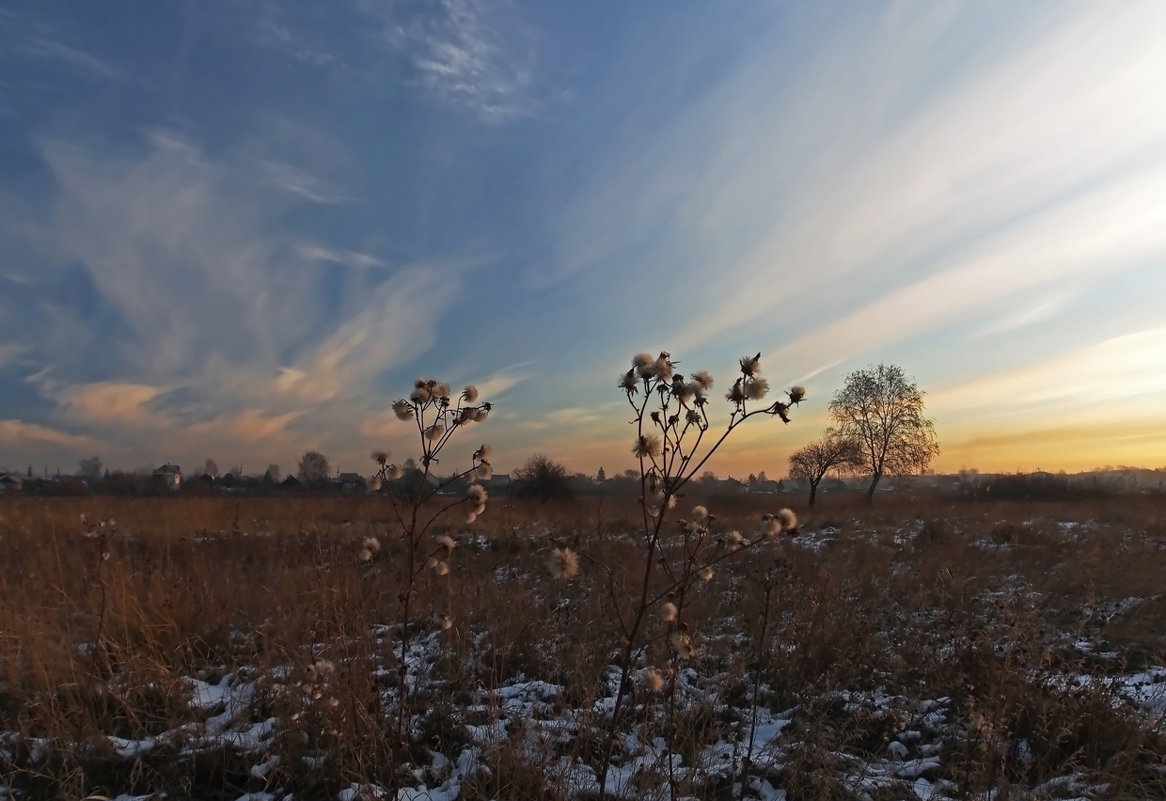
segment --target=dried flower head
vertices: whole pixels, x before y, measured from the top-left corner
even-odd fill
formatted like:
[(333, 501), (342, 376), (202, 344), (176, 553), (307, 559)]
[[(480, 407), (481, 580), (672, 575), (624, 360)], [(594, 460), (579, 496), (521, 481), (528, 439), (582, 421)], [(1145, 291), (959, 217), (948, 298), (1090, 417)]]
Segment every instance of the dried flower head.
[(475, 523), (477, 518), (477, 512), (469, 512), (466, 516), (465, 521), (466, 525), (471, 525)]
[(442, 613), (435, 616), (435, 621), (439, 629), (443, 631), (449, 630), (452, 626), (452, 619), (447, 615)]
[(641, 352), (634, 356), (632, 362), (632, 366), (640, 378), (651, 378), (654, 374), (655, 359), (648, 352)]
[(622, 374), (617, 384), (619, 388), (626, 392), (629, 396), (638, 392), (638, 385), (639, 381), (634, 368)]
[(693, 517), (696, 522), (703, 523), (709, 519), (709, 514), (707, 508), (701, 505), (698, 505), (693, 508), (692, 513)]
[(745, 356), (740, 359), (741, 372), (746, 376), (751, 377), (760, 372), (760, 359), (761, 353), (759, 352), (754, 356)]
[(700, 575), (701, 578), (706, 581), (711, 581), (715, 574), (714, 570), (711, 566), (707, 566), (701, 570)]
[(797, 526), (797, 516), (790, 508), (783, 508), (777, 513), (776, 518), (780, 526), (782, 531), (789, 532), (795, 530)]
[(769, 381), (763, 377), (757, 376), (745, 384), (745, 395), (750, 400), (761, 400), (768, 393), (769, 387)]
[(381, 545), (379, 541), (376, 537), (366, 537), (362, 543), (362, 547), (369, 550), (374, 554), (380, 551)]
[(725, 541), (732, 550), (736, 550), (743, 546), (744, 540), (743, 535), (737, 530), (730, 530), (725, 536)]
[(664, 604), (662, 608), (662, 615), (664, 620), (668, 622), (675, 621), (678, 615), (678, 608), (675, 603), (669, 601)]
[(649, 668), (644, 675), (644, 682), (647, 689), (651, 692), (656, 693), (661, 691), (665, 685), (665, 679), (663, 674), (658, 670), (654, 668)]
[(414, 408), (410, 401), (402, 398), (396, 401), (392, 404), (392, 409), (394, 413), (399, 420), (406, 421), (412, 419), (414, 414)]
[(428, 559), (428, 565), (438, 576), (446, 576), (449, 572), (449, 566), (447, 562), (433, 558)]
[(402, 467), (394, 464), (389, 466), (387, 470), (387, 474), (390, 480), (398, 480), (403, 477), (404, 472)]
[(728, 401), (739, 404), (746, 400), (746, 392), (744, 386), (744, 382), (742, 378), (738, 378), (725, 396)]
[(777, 518), (769, 514), (763, 516), (759, 532), (763, 536), (767, 538), (771, 538), (777, 535), (781, 530), (781, 525)]
[(565, 579), (574, 576), (578, 570), (578, 556), (568, 548), (556, 549), (552, 551), (548, 565), (551, 575), (557, 579)]
[(672, 631), (669, 637), (669, 642), (675, 654), (682, 659), (690, 659), (694, 656), (695, 651), (691, 637), (685, 632), (679, 629)]
[(473, 477), (478, 480), (488, 480), (493, 474), (493, 466), (488, 462), (482, 461), (475, 469), (473, 473)]
[(364, 548), (358, 553), (358, 558), (360, 562), (365, 563), (372, 561), (373, 555), (369, 548)]
[(421, 405), (428, 403), (433, 397), (429, 384), (425, 379), (418, 379), (414, 389), (409, 398), (414, 404)]
[(632, 448), (632, 453), (639, 458), (655, 458), (661, 455), (662, 449), (662, 442), (659, 436), (652, 434), (638, 436)]
[(714, 381), (713, 377), (706, 371), (702, 370), (691, 374), (691, 377), (697, 386), (706, 391), (712, 388)]
[(796, 404), (805, 398), (806, 392), (804, 386), (799, 385), (795, 385), (788, 390), (788, 395), (791, 403)]
[(467, 494), (467, 498), (473, 503), (480, 506), (485, 503), (488, 498), (488, 494), (483, 486), (475, 484), (469, 487)]
[(476, 461), (484, 461), (488, 460), (491, 454), (491, 447), (487, 444), (482, 444), (473, 454), (473, 459)]
[(446, 534), (444, 534), (437, 537), (437, 542), (448, 552), (452, 552), (456, 547), (456, 543), (454, 539)]
[(466, 402), (472, 404), (476, 402), (479, 394), (477, 388), (472, 385), (467, 385), (463, 390), (460, 397)]
[(424, 436), (431, 442), (440, 439), (445, 432), (445, 426), (438, 424), (434, 424), (424, 429)]
[(771, 413), (780, 417), (784, 423), (788, 424), (790, 420), (788, 413), (789, 406), (780, 402), (775, 402), (771, 409)]
[(389, 454), (386, 450), (379, 449), (372, 451), (371, 458), (377, 463), (382, 466), (386, 464), (389, 458)]

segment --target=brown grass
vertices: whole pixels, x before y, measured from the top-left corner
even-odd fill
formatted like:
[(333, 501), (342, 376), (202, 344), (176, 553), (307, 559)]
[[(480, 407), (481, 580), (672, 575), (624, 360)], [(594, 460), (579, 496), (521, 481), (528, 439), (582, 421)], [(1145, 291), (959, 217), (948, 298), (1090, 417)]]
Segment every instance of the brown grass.
[[(177, 797), (234, 798), (244, 791), (278, 787), (304, 797), (331, 794), (358, 781), (390, 785), (399, 766), (387, 759), (385, 695), (394, 685), (391, 630), (399, 587), (388, 505), (376, 498), (114, 498), (0, 499), (0, 736), (10, 732), (7, 760), (0, 741), (0, 787), (21, 788), (29, 799), (163, 790)], [(787, 748), (784, 768), (767, 777), (797, 798), (849, 797), (845, 757), (886, 758), (896, 734), (921, 724), (918, 701), (946, 697), (947, 741), (935, 778), (953, 781), (965, 798), (997, 788), (1010, 792), (1078, 772), (1107, 787), (1097, 798), (1166, 797), (1163, 729), (1136, 717), (1105, 679), (1166, 662), (1166, 509), (1160, 497), (1039, 505), (996, 505), (880, 498), (875, 505), (826, 499), (810, 512), (784, 498), (710, 499), (719, 530), (755, 531), (761, 513), (793, 504), (804, 531), (831, 541), (814, 551), (782, 541), (721, 568), (689, 606), (698, 653), (691, 667), (737, 707), (747, 705), (756, 679), (765, 710), (797, 709), (778, 746)], [(474, 775), (462, 790), (468, 798), (560, 798), (566, 795), (560, 756), (594, 761), (603, 718), (591, 706), (606, 694), (605, 671), (621, 649), (610, 600), (635, 591), (642, 562), (634, 503), (609, 499), (556, 506), (498, 499), (474, 528), (443, 527), (458, 540), (449, 576), (425, 575), (416, 590), (419, 620), (446, 613), (454, 627), (438, 635), (445, 648), (426, 669), (433, 683), (420, 691), (429, 710), (411, 746), (417, 765), (427, 765), (429, 749), (454, 758), (471, 738), (464, 727), (506, 720), (509, 737), (481, 750), (489, 771)], [(159, 735), (212, 714), (190, 706), (190, 677), (215, 683), (227, 673), (257, 684), (246, 720), (277, 719), (277, 732), (260, 753), (242, 754), (227, 746), (191, 754), (172, 741), (129, 760), (113, 754), (108, 735), (134, 740)], [(666, 739), (686, 763), (741, 722), (731, 712), (697, 704), (665, 715), (669, 699), (639, 696), (631, 725)], [(542, 763), (529, 759), (532, 725), (509, 715), (491, 691), (517, 679), (540, 679), (563, 688), (538, 715), (580, 710), (576, 730), (563, 742), (541, 742)], [(555, 583), (544, 568), (551, 547), (571, 546), (583, 556), (581, 576)], [(91, 520), (117, 519), (108, 560), (82, 534), (81, 513)], [(296, 687), (320, 658), (338, 666), (317, 699)], [(764, 573), (774, 566), (776, 583), (766, 641), (758, 642)], [(380, 536), (385, 547), (375, 570), (362, 569), (355, 556), (368, 535)], [(702, 798), (725, 794), (732, 782), (711, 777), (681, 789)], [(648, 647), (646, 663), (666, 669), (672, 662), (662, 637)], [(887, 709), (855, 700), (875, 690), (904, 699)], [(1089, 686), (1061, 687), (1042, 676), (1094, 676)], [(264, 779), (250, 769), (271, 756), (281, 757)], [(636, 779), (650, 792), (660, 778), (649, 771)], [(595, 564), (612, 567), (610, 585)], [(310, 770), (302, 757), (323, 757)]]

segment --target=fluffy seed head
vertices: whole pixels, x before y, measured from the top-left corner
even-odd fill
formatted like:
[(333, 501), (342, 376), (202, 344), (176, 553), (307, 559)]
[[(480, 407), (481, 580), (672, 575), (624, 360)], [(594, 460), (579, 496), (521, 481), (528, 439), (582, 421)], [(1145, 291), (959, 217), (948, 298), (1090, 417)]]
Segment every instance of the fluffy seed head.
[(396, 401), (392, 404), (392, 409), (395, 415), (399, 420), (406, 421), (412, 419), (414, 412), (414, 408), (410, 401), (402, 398)]
[(578, 556), (568, 548), (557, 549), (552, 550), (548, 565), (549, 569), (553, 577), (557, 579), (565, 579), (574, 576), (578, 570)]
[(759, 400), (765, 397), (769, 389), (769, 381), (761, 376), (757, 376), (745, 384), (745, 393), (747, 398), (751, 400)]
[(669, 601), (664, 604), (662, 608), (662, 615), (664, 620), (668, 622), (675, 621), (678, 615), (678, 609), (675, 603)]
[(487, 444), (483, 444), (473, 453), (473, 459), (477, 461), (483, 461), (488, 460), (491, 454), (491, 447)]
[(692, 514), (695, 521), (702, 523), (708, 520), (709, 516), (707, 508), (701, 505), (697, 505), (692, 509)]
[(442, 576), (449, 574), (449, 566), (447, 562), (433, 558), (430, 558), (428, 562), (429, 567), (434, 570), (437, 575)]
[(662, 453), (662, 443), (659, 436), (652, 434), (638, 436), (632, 448), (632, 453), (639, 458), (656, 458)]
[(679, 630), (674, 630), (669, 636), (669, 642), (674, 652), (679, 657), (685, 659), (690, 659), (694, 656), (695, 652), (691, 637), (686, 633)]
[(753, 356), (745, 356), (740, 359), (740, 365), (742, 373), (747, 376), (753, 376), (760, 372), (760, 352)]
[(472, 385), (467, 385), (463, 390), (461, 396), (464, 401), (471, 404), (476, 402), (479, 393), (476, 387)]
[(659, 692), (665, 687), (665, 680), (663, 674), (655, 668), (651, 668), (646, 671), (644, 679), (645, 685), (649, 691), (654, 693)]
[(469, 487), (467, 495), (470, 501), (476, 505), (481, 505), (485, 503), (488, 497), (487, 491), (480, 485), (475, 484)]
[(798, 403), (805, 398), (806, 391), (803, 385), (795, 385), (788, 390), (788, 395), (792, 404)]
[(368, 537), (363, 540), (362, 546), (374, 553), (379, 552), (381, 545), (379, 541), (376, 537)]
[(638, 392), (638, 378), (634, 368), (621, 375), (618, 381), (617, 386), (630, 395)]
[(708, 390), (712, 388), (714, 381), (713, 377), (706, 371), (702, 370), (691, 374), (691, 377), (696, 384), (703, 390)]
[(372, 452), (371, 457), (375, 462), (383, 466), (387, 463), (390, 454), (386, 451), (381, 449), (377, 449)]
[(445, 427), (439, 424), (433, 424), (425, 429), (424, 434), (427, 439), (432, 442), (438, 440), (445, 432)]
[(790, 508), (783, 508), (777, 513), (776, 518), (782, 530), (787, 532), (796, 529), (797, 525), (797, 516)]
[(715, 574), (714, 569), (710, 566), (706, 566), (700, 573), (701, 578), (706, 581), (711, 581)]

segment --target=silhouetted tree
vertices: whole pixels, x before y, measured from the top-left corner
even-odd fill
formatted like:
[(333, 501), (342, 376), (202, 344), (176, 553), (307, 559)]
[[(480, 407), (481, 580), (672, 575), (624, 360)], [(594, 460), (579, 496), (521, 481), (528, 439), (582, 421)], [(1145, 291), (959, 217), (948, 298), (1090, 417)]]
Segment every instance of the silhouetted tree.
[(862, 447), (864, 467), (870, 471), (871, 482), (866, 495), (871, 502), (877, 485), (884, 474), (903, 475), (923, 472), (939, 451), (933, 421), (923, 415), (924, 394), (912, 380), (908, 380), (900, 366), (880, 364), (875, 367), (853, 372), (848, 376), (844, 387), (836, 392), (829, 406), (831, 417), (837, 422), (840, 434), (858, 439)]
[(297, 475), (304, 484), (317, 484), (328, 480), (330, 473), (330, 465), (327, 457), (317, 451), (311, 450), (304, 453), (299, 461)]
[(92, 481), (101, 477), (103, 468), (102, 461), (99, 456), (95, 455), (91, 457), (79, 460), (79, 475), (83, 476)]
[(566, 468), (542, 454), (534, 454), (512, 474), (516, 494), (537, 497), (544, 502), (550, 500), (572, 500), (574, 495)]
[(263, 480), (268, 483), (278, 483), (281, 479), (281, 470), (278, 464), (273, 463), (268, 465), (263, 477)]
[(834, 468), (851, 469), (862, 467), (864, 463), (862, 445), (855, 437), (844, 435), (833, 429), (829, 429), (820, 439), (810, 443), (791, 454), (789, 474), (791, 478), (808, 481), (810, 487), (809, 498), (809, 506), (814, 507), (817, 488), (828, 471)]
[(208, 458), (205, 461), (203, 473), (217, 479), (219, 475), (219, 468), (215, 460)]

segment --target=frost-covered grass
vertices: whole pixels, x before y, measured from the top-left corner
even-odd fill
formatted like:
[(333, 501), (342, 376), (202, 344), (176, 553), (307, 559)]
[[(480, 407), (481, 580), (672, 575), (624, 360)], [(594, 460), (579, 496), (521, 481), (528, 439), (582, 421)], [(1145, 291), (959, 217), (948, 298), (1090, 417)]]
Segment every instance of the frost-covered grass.
[[(436, 530), (455, 539), (447, 575), (430, 570), (416, 586), (416, 620), (401, 661), (394, 546), (387, 544), (375, 570), (358, 560), (364, 538), (384, 533), (391, 513), (381, 498), (111, 499), (4, 499), (0, 511), (0, 799), (108, 798), (316, 799), (401, 798), (515, 799), (592, 797), (621, 670), (612, 599), (638, 590), (640, 555), (634, 505), (608, 500), (558, 508), (496, 503), (473, 527)], [(628, 798), (1141, 799), (1166, 797), (1166, 511), (1162, 498), (1127, 499), (1107, 505), (977, 505), (881, 499), (873, 509), (830, 502), (800, 514), (799, 535), (769, 542), (743, 560), (726, 561), (687, 603), (693, 658), (677, 657), (662, 619), (634, 664), (634, 683), (607, 780), (609, 794)], [(762, 514), (790, 501), (705, 498), (718, 530), (756, 530)], [(579, 574), (556, 581), (546, 567), (553, 549), (579, 552)], [(391, 743), (401, 684), (411, 693), (407, 743)], [(91, 522), (117, 519), (110, 536), (86, 538), (81, 513)]]

